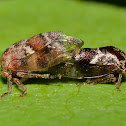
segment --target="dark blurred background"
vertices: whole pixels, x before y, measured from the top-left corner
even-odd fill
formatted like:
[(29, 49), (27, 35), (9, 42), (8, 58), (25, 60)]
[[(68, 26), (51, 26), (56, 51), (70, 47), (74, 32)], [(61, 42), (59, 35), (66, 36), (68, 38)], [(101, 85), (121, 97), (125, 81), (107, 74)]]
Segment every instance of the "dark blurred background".
[(113, 4), (118, 6), (122, 6), (125, 7), (126, 5), (126, 0), (79, 0), (82, 1), (89, 1), (100, 2), (104, 3)]

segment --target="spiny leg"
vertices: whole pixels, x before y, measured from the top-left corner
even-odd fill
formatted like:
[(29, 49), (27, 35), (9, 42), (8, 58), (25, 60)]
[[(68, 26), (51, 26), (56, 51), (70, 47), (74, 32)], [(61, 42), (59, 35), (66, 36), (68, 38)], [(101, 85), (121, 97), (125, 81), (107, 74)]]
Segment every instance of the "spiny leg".
[(49, 79), (53, 79), (57, 77), (57, 75), (44, 74), (30, 73), (18, 72), (17, 75), (19, 77), (25, 78), (23, 77), (28, 78), (42, 78)]
[(18, 78), (13, 78), (13, 80), (19, 87), (23, 89), (23, 91), (20, 96), (20, 97), (24, 97), (22, 96), (26, 93), (27, 89), (23, 84)]
[(122, 74), (119, 74), (118, 80), (116, 84), (116, 88), (118, 91), (119, 93), (121, 91), (119, 87), (122, 79)]
[[(14, 82), (23, 89), (23, 93), (19, 96), (22, 97), (24, 97), (22, 96), (26, 93), (27, 89), (22, 83), (21, 81), (23, 81), (27, 78), (41, 78), (50, 79), (48, 78), (53, 79), (59, 76), (57, 75), (43, 74), (29, 73), (21, 72), (17, 72), (17, 76), (22, 78), (20, 79), (22, 80), (20, 80), (16, 78), (13, 79)], [(23, 78), (24, 78), (24, 79), (23, 80)]]
[[(84, 81), (81, 85), (84, 84), (84, 85), (87, 84), (92, 84), (92, 85), (100, 83), (104, 83), (115, 82), (116, 81), (116, 77), (114, 77), (114, 74), (110, 74), (108, 75), (96, 78), (88, 78), (85, 83)], [(79, 86), (79, 84), (76, 85)]]
[(8, 90), (9, 91), (4, 93), (0, 96), (3, 97), (7, 94), (10, 94), (12, 91), (12, 75), (10, 74), (7, 78)]
[(89, 83), (95, 84), (102, 83), (106, 83), (115, 82), (116, 81), (116, 77), (114, 77), (114, 74), (110, 74), (103, 77), (93, 78), (91, 78), (87, 79), (86, 83), (91, 84)]

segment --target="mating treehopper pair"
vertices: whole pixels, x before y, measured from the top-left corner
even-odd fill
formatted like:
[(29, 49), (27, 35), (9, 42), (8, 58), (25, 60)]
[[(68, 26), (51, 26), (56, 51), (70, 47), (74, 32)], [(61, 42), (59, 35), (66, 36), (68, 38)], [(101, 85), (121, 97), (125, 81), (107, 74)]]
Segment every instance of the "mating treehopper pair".
[(100, 83), (104, 83), (113, 82), (117, 81), (116, 88), (120, 91), (119, 86), (121, 81), (122, 75), (122, 73), (126, 73), (126, 55), (122, 51), (115, 47), (111, 46), (96, 48), (90, 49), (92, 48), (85, 48), (81, 49), (83, 43), (84, 42), (79, 39), (71, 36), (64, 35), (61, 31), (53, 31), (55, 32), (50, 32), (38, 34), (28, 39), (23, 40), (11, 46), (7, 49), (6, 49), (1, 58), (1, 68), (2, 76), (7, 79), (8, 87), (8, 92), (2, 94), (1, 97), (12, 92), (12, 87), (11, 89), (12, 83), (16, 83), (19, 87), (23, 89), (23, 91), (20, 96), (22, 97), (25, 93), (26, 93), (27, 89), (23, 84), (22, 82), (26, 80), (28, 78), (48, 78), (52, 79), (57, 77), (62, 78), (60, 77), (65, 77), (79, 79), (85, 79), (87, 80), (83, 83), (94, 83), (92, 84)]

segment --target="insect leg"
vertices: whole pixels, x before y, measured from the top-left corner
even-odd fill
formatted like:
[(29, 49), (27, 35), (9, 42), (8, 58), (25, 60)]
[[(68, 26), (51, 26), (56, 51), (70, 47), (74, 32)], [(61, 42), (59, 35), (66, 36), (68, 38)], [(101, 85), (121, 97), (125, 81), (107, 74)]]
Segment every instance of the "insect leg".
[(13, 78), (13, 80), (19, 87), (23, 89), (23, 91), (20, 96), (20, 97), (24, 97), (22, 96), (26, 93), (27, 89), (23, 84), (18, 78)]
[(53, 79), (57, 77), (57, 75), (43, 74), (30, 73), (18, 72), (17, 75), (19, 77), (25, 78), (23, 77), (28, 78), (41, 78), (50, 79), (48, 78)]
[(91, 78), (87, 79), (86, 83), (91, 84), (89, 83), (95, 84), (102, 83), (106, 83), (115, 82), (116, 81), (116, 77), (114, 77), (114, 74), (110, 74), (103, 77), (93, 78)]
[(3, 93), (1, 96), (2, 97), (3, 97), (7, 94), (10, 94), (12, 91), (12, 75), (10, 75), (12, 74), (8, 75), (7, 80), (8, 88), (8, 92)]
[[(116, 81), (116, 77), (114, 77), (114, 74), (110, 74), (105, 76), (94, 78), (88, 78), (85, 83), (84, 81), (82, 84), (85, 84), (83, 85), (88, 84), (92, 84), (92, 85), (100, 83), (104, 83), (115, 82)], [(76, 85), (79, 86), (79, 84)]]
[(122, 74), (119, 74), (118, 80), (116, 84), (116, 88), (118, 91), (119, 93), (121, 91), (119, 87), (122, 79)]

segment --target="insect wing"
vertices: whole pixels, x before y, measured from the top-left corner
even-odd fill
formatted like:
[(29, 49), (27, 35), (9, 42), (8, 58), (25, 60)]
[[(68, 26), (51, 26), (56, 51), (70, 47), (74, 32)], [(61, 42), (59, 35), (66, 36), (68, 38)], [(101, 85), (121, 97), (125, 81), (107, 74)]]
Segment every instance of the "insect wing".
[(71, 58), (75, 50), (80, 50), (80, 48), (83, 44), (83, 40), (82, 42), (81, 40), (71, 36), (63, 35), (61, 34), (51, 43), (47, 45), (42, 49), (39, 50), (34, 53), (33, 54), (21, 59), (14, 61), (13, 60), (10, 64), (10, 67), (12, 63), (14, 67), (15, 66), (12, 70), (15, 71), (44, 71), (48, 70), (49, 67), (56, 65), (64, 61), (71, 60)]
[(1, 58), (2, 63), (1, 61), (2, 70), (5, 71), (8, 69), (8, 70), (12, 70), (15, 69), (15, 63), (17, 59), (18, 61), (31, 55), (42, 49), (54, 41), (62, 32), (61, 31), (57, 31), (55, 32), (50, 32), (39, 34), (36, 35), (28, 39), (23, 40), (19, 42), (18, 42), (6, 49)]
[(68, 36), (64, 34), (61, 34), (55, 41), (55, 45), (56, 43), (62, 46), (63, 49), (64, 47), (64, 51), (67, 52), (68, 51), (80, 49), (84, 44), (85, 43), (81, 40), (72, 36)]
[(61, 36), (59, 35), (63, 32), (61, 31), (52, 31), (54, 32), (49, 32), (38, 34), (34, 36), (29, 39), (28, 39), (26, 43), (27, 43), (26, 46), (30, 46), (32, 48), (36, 51), (38, 51), (42, 49), (51, 43), (59, 36)]

